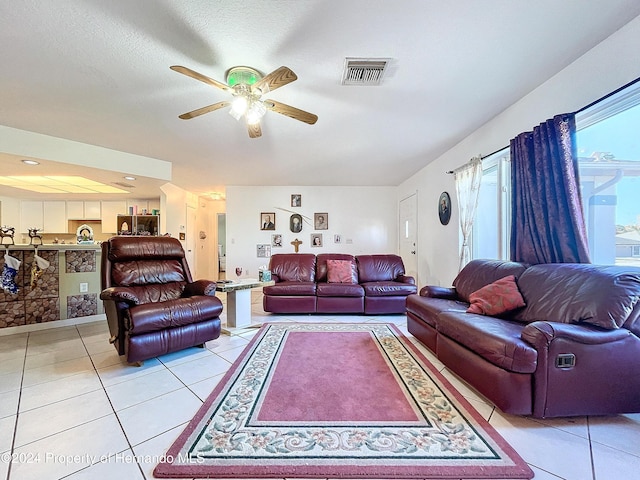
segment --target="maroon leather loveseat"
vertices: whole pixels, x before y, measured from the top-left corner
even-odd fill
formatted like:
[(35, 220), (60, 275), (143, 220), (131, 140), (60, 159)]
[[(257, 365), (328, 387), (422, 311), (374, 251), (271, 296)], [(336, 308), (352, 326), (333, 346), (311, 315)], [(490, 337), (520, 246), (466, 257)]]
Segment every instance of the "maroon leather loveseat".
[[(505, 412), (514, 414), (531, 415), (537, 418), (583, 415), (595, 415), (640, 412), (640, 268), (581, 264), (544, 264), (529, 266), (519, 263), (488, 260), (473, 260), (461, 271), (450, 288), (428, 286), (407, 299), (408, 330), (438, 356), (439, 360)], [(497, 317), (466, 313), (472, 293), (508, 275), (514, 275), (526, 306)]]
[[(378, 255), (319, 254), (276, 254), (271, 257), (270, 268), (275, 285), (263, 287), (263, 306), (265, 311), (275, 313), (340, 313), (395, 314), (405, 312), (407, 296), (417, 292), (414, 278), (406, 275), (401, 257), (392, 254)], [(339, 261), (347, 263), (349, 267), (349, 278), (339, 282), (329, 281), (330, 274), (328, 261)]]

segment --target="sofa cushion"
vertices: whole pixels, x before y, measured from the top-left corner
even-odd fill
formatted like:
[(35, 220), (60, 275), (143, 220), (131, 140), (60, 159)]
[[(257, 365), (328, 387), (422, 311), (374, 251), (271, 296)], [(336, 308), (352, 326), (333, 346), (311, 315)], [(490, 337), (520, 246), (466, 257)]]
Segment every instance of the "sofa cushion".
[(277, 296), (301, 296), (316, 295), (316, 282), (289, 281), (283, 281), (285, 282), (280, 282), (274, 285), (262, 287), (264, 295)]
[(518, 285), (527, 305), (520, 315), (521, 319), (527, 323), (540, 320), (553, 321), (565, 323), (586, 323), (607, 329), (619, 328), (627, 321), (640, 298), (640, 268), (634, 267), (592, 265), (588, 264), (540, 264), (528, 268), (518, 280)]
[(362, 287), (364, 288), (365, 296), (375, 297), (388, 296), (408, 296), (417, 292), (417, 288), (415, 285), (391, 281), (380, 281), (378, 282), (373, 282), (361, 283)]
[(470, 295), (470, 305), (466, 312), (487, 315), (500, 315), (505, 313), (525, 306), (524, 300), (518, 289), (514, 276), (510, 275), (503, 278), (483, 287)]
[(316, 256), (312, 254), (276, 254), (271, 256), (269, 269), (280, 281), (303, 282), (314, 282), (315, 278)]
[(317, 296), (330, 297), (364, 297), (364, 290), (362, 286), (357, 284), (341, 283), (318, 283), (316, 287), (316, 292)]
[(357, 278), (355, 262), (347, 260), (336, 260), (330, 259), (326, 261), (327, 267), (327, 282), (332, 283), (340, 283), (353, 284), (357, 283)]
[(392, 281), (405, 273), (404, 265), (400, 256), (390, 254), (382, 255), (360, 255), (356, 257), (358, 268), (358, 278), (360, 283), (388, 281)]
[(459, 273), (453, 283), (460, 299), (469, 303), (469, 298), (472, 293), (489, 284), (509, 275), (513, 275), (518, 279), (521, 274), (526, 270), (527, 265), (521, 263), (496, 260), (472, 260)]
[(217, 297), (209, 296), (195, 296), (197, 297), (183, 298), (162, 302), (139, 305), (131, 307), (126, 314), (129, 322), (128, 329), (130, 335), (135, 335), (188, 325), (213, 319), (219, 316), (223, 308), (221, 301)]
[(465, 312), (469, 305), (459, 301), (449, 299), (426, 297), (418, 295), (410, 295), (407, 297), (406, 308), (407, 312), (412, 313), (430, 325), (435, 327), (438, 315), (444, 311), (450, 311)]
[(439, 333), (446, 336), (474, 352), (489, 362), (505, 370), (518, 373), (534, 373), (537, 365), (537, 351), (521, 338), (521, 333), (525, 325), (515, 322), (497, 318), (460, 312), (445, 311), (439, 314), (436, 327)]

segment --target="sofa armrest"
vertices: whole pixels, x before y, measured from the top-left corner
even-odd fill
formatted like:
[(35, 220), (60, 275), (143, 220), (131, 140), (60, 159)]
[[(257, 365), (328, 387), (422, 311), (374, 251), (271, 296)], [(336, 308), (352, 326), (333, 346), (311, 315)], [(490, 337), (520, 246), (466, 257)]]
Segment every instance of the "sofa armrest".
[(215, 296), (216, 292), (216, 282), (208, 280), (198, 280), (191, 283), (186, 284), (182, 297), (190, 297), (199, 295), (208, 296)]
[(399, 275), (395, 280), (395, 281), (407, 284), (414, 285), (415, 285), (415, 278), (411, 276), (401, 275)]
[(457, 292), (455, 288), (450, 287), (428, 286), (424, 286), (420, 291), (420, 296), (424, 297), (443, 298), (441, 299), (457, 300), (458, 298)]
[(106, 301), (122, 301), (127, 303), (131, 305), (138, 305), (142, 303), (136, 294), (135, 291), (130, 288), (126, 287), (111, 287), (102, 291), (100, 295), (100, 299)]
[(555, 339), (561, 339), (582, 344), (594, 345), (610, 343), (622, 340), (632, 335), (630, 331), (623, 329), (606, 330), (585, 325), (569, 324), (556, 322), (540, 321), (536, 321), (525, 326), (521, 333), (521, 338), (525, 341), (533, 346), (538, 350), (547, 349)]

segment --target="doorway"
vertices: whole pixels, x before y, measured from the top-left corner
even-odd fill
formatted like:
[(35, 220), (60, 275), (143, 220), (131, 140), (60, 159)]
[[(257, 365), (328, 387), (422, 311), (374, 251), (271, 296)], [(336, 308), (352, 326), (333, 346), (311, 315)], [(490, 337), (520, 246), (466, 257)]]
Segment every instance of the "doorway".
[(218, 245), (218, 263), (219, 279), (224, 279), (226, 270), (226, 214), (222, 213), (218, 213), (217, 216)]
[(405, 268), (406, 275), (413, 276), (419, 285), (418, 278), (417, 241), (417, 194), (414, 194), (400, 201), (399, 208), (399, 242), (400, 252)]

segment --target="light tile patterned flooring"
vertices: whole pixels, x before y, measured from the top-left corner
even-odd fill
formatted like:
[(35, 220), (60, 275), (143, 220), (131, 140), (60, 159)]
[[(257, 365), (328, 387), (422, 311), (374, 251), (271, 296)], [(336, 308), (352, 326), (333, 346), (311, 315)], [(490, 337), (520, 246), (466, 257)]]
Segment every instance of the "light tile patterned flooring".
[[(15, 480), (38, 479), (151, 479), (156, 457), (164, 454), (256, 331), (239, 336), (223, 336), (206, 344), (206, 349), (193, 348), (146, 361), (140, 368), (125, 365), (107, 340), (109, 336), (105, 320), (94, 323), (0, 336), (0, 479)], [(583, 417), (548, 420), (537, 420), (503, 414), (444, 368), (425, 348), (423, 352), (532, 467), (537, 480), (565, 479), (588, 480), (640, 479), (640, 414), (605, 417)], [(252, 312), (254, 324), (265, 321), (324, 322), (393, 322), (407, 335), (405, 316), (289, 316), (265, 314), (261, 307), (261, 294), (253, 291)], [(9, 464), (6, 460), (7, 455), (16, 459)]]

